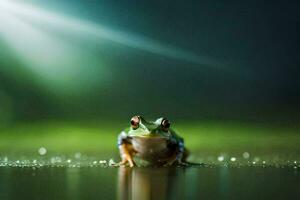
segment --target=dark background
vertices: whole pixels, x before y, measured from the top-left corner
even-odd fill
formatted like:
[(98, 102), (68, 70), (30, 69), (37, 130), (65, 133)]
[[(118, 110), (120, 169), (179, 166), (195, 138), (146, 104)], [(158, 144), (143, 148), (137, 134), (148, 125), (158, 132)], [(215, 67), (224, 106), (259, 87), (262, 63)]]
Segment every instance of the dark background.
[[(77, 41), (82, 51), (86, 48), (104, 64), (103, 70), (95, 71), (94, 76), (104, 80), (94, 84), (85, 86), (84, 74), (78, 74), (69, 81), (82, 86), (79, 93), (76, 88), (62, 93), (57, 89), (48, 90), (38, 82), (19, 59), (17, 55), (0, 35), (0, 111), (2, 123), (22, 120), (57, 119), (90, 119), (94, 118), (107, 119), (128, 119), (131, 115), (139, 114), (151, 117), (167, 116), (173, 119), (193, 120), (200, 119), (246, 120), (284, 122), (298, 122), (300, 115), (300, 58), (299, 54), (300, 46), (300, 3), (295, 1), (176, 1), (86, 1), (81, 0), (71, 1), (54, 0), (52, 1), (30, 1), (34, 5), (52, 12), (101, 24), (112, 29), (140, 35), (160, 42), (164, 44), (185, 49), (209, 60), (211, 64), (204, 64), (171, 58), (107, 41), (102, 45), (91, 44), (86, 41)], [(89, 71), (89, 61), (84, 68)], [(46, 83), (52, 86), (55, 80)], [(60, 88), (67, 87), (61, 83)], [(64, 41), (69, 38), (64, 36)]]

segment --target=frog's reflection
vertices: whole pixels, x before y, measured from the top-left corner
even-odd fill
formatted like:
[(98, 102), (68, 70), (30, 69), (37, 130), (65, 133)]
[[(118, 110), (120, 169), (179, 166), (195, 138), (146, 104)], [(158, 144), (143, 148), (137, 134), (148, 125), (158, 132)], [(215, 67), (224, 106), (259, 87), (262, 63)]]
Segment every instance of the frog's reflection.
[(182, 189), (179, 184), (178, 177), (183, 171), (175, 168), (134, 168), (120, 167), (118, 177), (118, 199), (121, 200), (133, 199), (138, 200), (159, 199), (163, 199), (172, 198), (175, 194), (177, 198), (182, 196)]

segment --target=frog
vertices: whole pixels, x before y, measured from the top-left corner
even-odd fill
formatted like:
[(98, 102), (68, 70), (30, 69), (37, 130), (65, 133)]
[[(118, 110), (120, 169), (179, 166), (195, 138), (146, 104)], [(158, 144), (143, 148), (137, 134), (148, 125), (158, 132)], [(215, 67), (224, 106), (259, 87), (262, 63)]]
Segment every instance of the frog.
[(147, 121), (143, 116), (136, 115), (131, 118), (130, 123), (130, 127), (122, 131), (118, 136), (118, 140), (117, 144), (119, 149), (121, 160), (118, 164), (121, 166), (128, 165), (131, 167), (137, 166), (135, 160), (137, 158), (148, 163), (153, 165), (164, 166), (184, 165), (187, 163), (187, 159), (189, 152), (185, 147), (184, 143), (184, 139), (177, 134), (171, 127), (170, 120), (164, 117), (160, 117), (154, 121)]

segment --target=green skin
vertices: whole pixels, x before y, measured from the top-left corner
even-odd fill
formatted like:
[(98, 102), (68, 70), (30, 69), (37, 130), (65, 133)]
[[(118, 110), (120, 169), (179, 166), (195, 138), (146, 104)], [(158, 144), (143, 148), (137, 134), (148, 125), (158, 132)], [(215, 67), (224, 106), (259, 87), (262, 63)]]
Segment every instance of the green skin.
[(120, 164), (125, 164), (129, 163), (131, 167), (135, 165), (134, 159), (132, 158), (137, 157), (148, 162), (149, 163), (159, 165), (163, 165), (184, 164), (187, 156), (187, 151), (184, 147), (184, 141), (175, 131), (170, 128), (165, 128), (162, 124), (163, 118), (159, 118), (155, 121), (147, 121), (143, 118), (139, 116), (140, 120), (138, 126), (139, 127), (131, 127), (126, 129), (119, 134), (118, 140), (118, 144), (122, 160)]

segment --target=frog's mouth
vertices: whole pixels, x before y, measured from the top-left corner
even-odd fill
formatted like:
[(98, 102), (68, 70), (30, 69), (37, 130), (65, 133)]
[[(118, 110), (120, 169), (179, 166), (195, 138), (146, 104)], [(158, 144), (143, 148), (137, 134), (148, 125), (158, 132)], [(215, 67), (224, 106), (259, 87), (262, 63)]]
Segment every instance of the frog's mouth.
[(134, 136), (134, 137), (149, 138), (169, 138), (166, 136), (162, 135), (155, 132), (145, 132), (135, 135)]
[(160, 137), (164, 137), (160, 135), (155, 133), (147, 133), (149, 134), (145, 134), (137, 135), (137, 137), (143, 137), (147, 138)]

